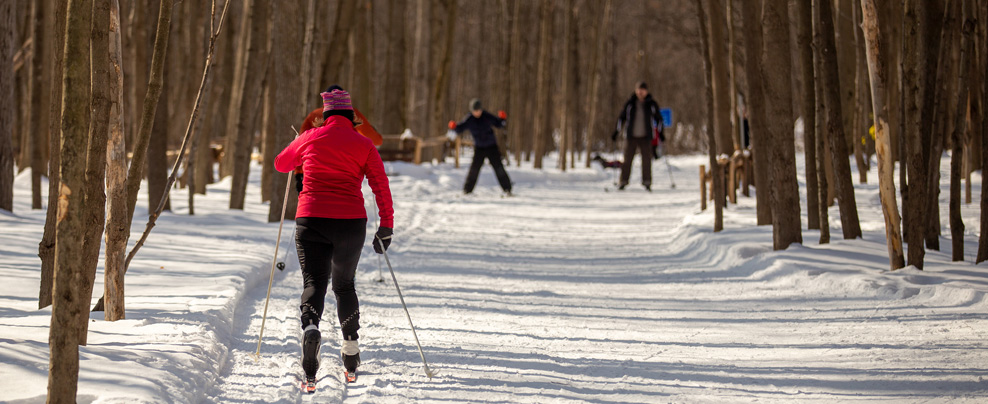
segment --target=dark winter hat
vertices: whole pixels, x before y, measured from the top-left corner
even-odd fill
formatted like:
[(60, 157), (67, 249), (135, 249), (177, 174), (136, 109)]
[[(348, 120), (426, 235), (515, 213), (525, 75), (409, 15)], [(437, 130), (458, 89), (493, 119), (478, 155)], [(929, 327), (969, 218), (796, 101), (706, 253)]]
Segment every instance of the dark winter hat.
[(635, 89), (648, 89), (647, 84), (643, 81), (639, 81), (636, 85)]
[(474, 111), (482, 109), (481, 99), (475, 98), (469, 101), (469, 110)]

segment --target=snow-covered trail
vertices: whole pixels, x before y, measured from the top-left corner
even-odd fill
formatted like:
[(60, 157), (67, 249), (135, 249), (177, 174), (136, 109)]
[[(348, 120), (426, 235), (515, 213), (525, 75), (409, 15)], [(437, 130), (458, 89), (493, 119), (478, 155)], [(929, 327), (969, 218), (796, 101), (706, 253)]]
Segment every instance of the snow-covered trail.
[[(830, 209), (833, 243), (819, 246), (817, 231), (803, 230), (804, 244), (771, 252), (771, 228), (755, 226), (754, 198), (741, 198), (725, 211), (725, 231), (712, 234), (712, 212), (698, 212), (697, 166), (708, 161), (704, 156), (671, 158), (677, 189), (670, 191), (665, 163), (654, 165), (654, 194), (634, 185), (622, 192), (613, 191), (613, 173), (580, 168), (563, 174), (554, 168), (508, 167), (518, 196), (502, 198), (489, 167), (484, 167), (474, 196), (460, 192), (466, 169), (443, 165), (388, 164), (396, 206), (396, 239), (389, 253), (430, 364), (439, 376), (427, 379), (387, 268), (378, 282), (380, 260), (367, 242), (357, 276), (362, 315), (361, 344), (363, 364), (357, 384), (341, 384), (338, 332), (331, 295), (323, 321), (324, 341), (318, 393), (312, 396), (300, 394), (298, 303), (301, 281), (294, 252), (288, 256), (285, 272), (276, 272), (260, 359), (254, 359), (277, 225), (266, 222), (268, 205), (259, 203), (259, 182), (250, 183), (246, 211), (228, 210), (229, 180), (211, 185), (209, 195), (197, 197), (197, 216), (188, 217), (183, 189), (173, 195), (173, 212), (164, 215), (127, 275), (127, 320), (104, 322), (100, 313), (91, 314), (89, 346), (80, 347), (79, 403), (245, 403), (570, 402), (633, 403), (678, 402), (988, 402), (988, 318), (988, 264), (973, 265), (980, 206), (964, 204), (967, 262), (951, 263), (949, 254), (928, 251), (926, 271), (909, 268), (889, 273), (877, 184), (855, 185), (864, 239), (841, 241), (837, 206)], [(14, 213), (0, 212), (0, 365), (0, 403), (32, 404), (45, 402), (50, 309), (36, 309), (38, 251), (45, 211), (30, 211), (30, 177), (27, 171), (17, 176)], [(942, 172), (941, 217), (945, 217), (948, 173)], [(292, 246), (290, 221), (281, 251)], [(101, 271), (93, 294), (103, 292)], [(975, 194), (980, 193), (980, 175), (975, 175)], [(135, 221), (134, 234), (143, 230), (143, 221)], [(147, 202), (143, 191), (138, 216)], [(368, 224), (368, 241), (377, 224)]]
[[(710, 234), (709, 214), (696, 216), (697, 181), (682, 171), (695, 167), (692, 160), (677, 166), (677, 190), (669, 190), (664, 166), (656, 165), (656, 193), (649, 194), (634, 186), (623, 192), (603, 192), (611, 177), (597, 173), (553, 174), (508, 169), (516, 183), (516, 197), (501, 198), (487, 169), (474, 196), (460, 194), (462, 172), (402, 166), (403, 170), (424, 170), (392, 177), (398, 223), (391, 258), (428, 360), (439, 376), (428, 380), (386, 267), (383, 283), (378, 283), (378, 259), (367, 245), (358, 273), (358, 291), (361, 301), (362, 374), (356, 385), (341, 384), (338, 333), (334, 311), (324, 314), (324, 342), (319, 390), (313, 397), (299, 394), (297, 299), (301, 283), (293, 254), (286, 272), (277, 274), (260, 363), (252, 360), (266, 284), (257, 287), (238, 311), (235, 342), (223, 378), (206, 402), (536, 402), (686, 402), (983, 401), (988, 394), (981, 378), (988, 370), (984, 292), (967, 288), (944, 288), (937, 285), (965, 282), (914, 271), (881, 274), (884, 240), (841, 242), (815, 249), (815, 232), (804, 232), (809, 247), (795, 246), (784, 252), (770, 252), (770, 230), (745, 228)], [(743, 204), (727, 215), (736, 222), (752, 220), (751, 204)]]

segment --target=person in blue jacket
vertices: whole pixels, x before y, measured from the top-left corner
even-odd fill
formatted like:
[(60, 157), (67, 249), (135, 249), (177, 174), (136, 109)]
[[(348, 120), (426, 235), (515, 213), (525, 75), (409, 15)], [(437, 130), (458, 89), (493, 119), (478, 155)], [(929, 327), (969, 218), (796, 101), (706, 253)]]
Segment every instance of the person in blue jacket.
[(464, 186), (464, 194), (471, 194), (476, 184), (478, 176), (485, 159), (489, 160), (499, 183), (503, 190), (510, 196), (512, 187), (510, 179), (504, 168), (501, 155), (493, 128), (504, 128), (507, 123), (506, 119), (507, 115), (504, 111), (498, 111), (498, 117), (482, 109), (481, 100), (474, 98), (469, 103), (470, 113), (459, 122), (449, 121), (449, 129), (459, 134), (465, 131), (470, 131), (474, 141), (474, 155)]

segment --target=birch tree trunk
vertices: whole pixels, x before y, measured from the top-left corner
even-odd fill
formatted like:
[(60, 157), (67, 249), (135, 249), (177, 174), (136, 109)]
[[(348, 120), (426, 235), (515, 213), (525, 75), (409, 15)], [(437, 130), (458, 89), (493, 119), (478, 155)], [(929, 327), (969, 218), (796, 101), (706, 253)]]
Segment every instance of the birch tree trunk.
[[(766, 104), (765, 136), (770, 143), (773, 165), (770, 170), (769, 179), (773, 189), (771, 193), (773, 225), (773, 249), (782, 250), (794, 243), (802, 243), (798, 184), (796, 178), (795, 151), (792, 115), (792, 96), (790, 84), (782, 80), (762, 80)], [(763, 4), (761, 24), (763, 30), (762, 77), (791, 77), (791, 56), (787, 0), (766, 0)]]
[(13, 211), (13, 193), (14, 165), (13, 140), (15, 114), (14, 85), (14, 74), (12, 62), (14, 51), (14, 32), (16, 28), (13, 17), (14, 11), (14, 5), (12, 0), (0, 1), (0, 45), (0, 210)]
[(56, 238), (54, 291), (49, 339), (50, 353), (47, 403), (75, 403), (78, 384), (80, 331), (88, 320), (89, 296), (85, 295), (84, 279), (89, 271), (86, 261), (79, 258), (84, 255), (84, 242), (87, 232), (85, 197), (86, 191), (86, 155), (90, 122), (90, 31), (92, 23), (92, 0), (69, 0), (67, 9), (64, 77), (62, 78), (63, 98), (60, 103), (63, 109), (61, 125), (60, 178)]
[(876, 153), (878, 158), (879, 188), (886, 233), (886, 238), (891, 270), (895, 270), (905, 266), (900, 225), (900, 219), (896, 199), (894, 179), (894, 156), (891, 149), (891, 128), (888, 121), (888, 110), (885, 100), (887, 76), (888, 71), (882, 50), (878, 11), (874, 0), (861, 0), (862, 24), (871, 89), (872, 107), (876, 137)]
[(856, 206), (853, 184), (851, 177), (844, 131), (844, 124), (841, 116), (842, 110), (841, 98), (838, 93), (839, 82), (837, 72), (838, 68), (835, 53), (832, 11), (828, 0), (814, 0), (814, 33), (815, 45), (821, 48), (822, 86), (824, 90), (822, 96), (826, 99), (828, 138), (831, 148), (831, 152), (834, 169), (834, 179), (838, 197), (843, 234), (845, 239), (853, 239), (861, 237), (861, 231)]

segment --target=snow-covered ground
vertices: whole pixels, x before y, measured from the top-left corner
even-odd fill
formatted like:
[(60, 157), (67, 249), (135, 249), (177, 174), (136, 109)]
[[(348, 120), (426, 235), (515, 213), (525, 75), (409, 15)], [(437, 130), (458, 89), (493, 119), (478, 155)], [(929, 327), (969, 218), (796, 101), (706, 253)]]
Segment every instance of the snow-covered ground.
[[(628, 191), (614, 191), (614, 173), (597, 167), (566, 172), (509, 166), (517, 196), (503, 198), (488, 165), (473, 195), (461, 195), (465, 168), (388, 163), (396, 209), (396, 239), (389, 253), (426, 356), (437, 377), (427, 378), (388, 270), (367, 243), (357, 276), (362, 315), (362, 372), (357, 384), (343, 385), (338, 355), (340, 345), (331, 295), (323, 324), (324, 342), (318, 392), (311, 397), (300, 394), (298, 303), (301, 279), (291, 247), (284, 272), (276, 272), (259, 360), (254, 358), (278, 224), (265, 223), (267, 204), (261, 204), (256, 180), (249, 186), (247, 211), (227, 211), (228, 181), (211, 186), (207, 196), (197, 198), (196, 217), (188, 216), (184, 189), (173, 193), (174, 212), (164, 215), (127, 274), (127, 320), (110, 323), (93, 314), (88, 345), (81, 348), (80, 403), (445, 402), (840, 402), (985, 402), (988, 386), (981, 378), (988, 372), (988, 269), (971, 264), (977, 244), (979, 205), (965, 205), (967, 263), (949, 263), (949, 238), (941, 241), (948, 253), (928, 252), (926, 269), (889, 272), (874, 168), (868, 185), (856, 185), (864, 240), (841, 241), (837, 207), (830, 209), (833, 244), (817, 245), (818, 231), (803, 231), (804, 243), (781, 252), (771, 252), (771, 228), (755, 226), (754, 198), (743, 198), (725, 212), (725, 232), (712, 234), (712, 212), (700, 212), (697, 167), (708, 159), (697, 156), (671, 158), (672, 167), (655, 163), (653, 194), (642, 190), (636, 170)], [(0, 214), (0, 403), (42, 403), (46, 391), (49, 309), (37, 310), (38, 248), (45, 212), (29, 210), (29, 177), (26, 171), (16, 179), (15, 211)], [(133, 232), (143, 231), (147, 202), (143, 192)], [(102, 293), (101, 268), (94, 295)], [(975, 175), (975, 196), (980, 194), (980, 177)], [(678, 187), (670, 190), (670, 171)]]

